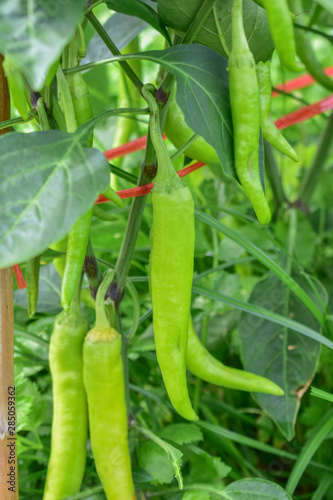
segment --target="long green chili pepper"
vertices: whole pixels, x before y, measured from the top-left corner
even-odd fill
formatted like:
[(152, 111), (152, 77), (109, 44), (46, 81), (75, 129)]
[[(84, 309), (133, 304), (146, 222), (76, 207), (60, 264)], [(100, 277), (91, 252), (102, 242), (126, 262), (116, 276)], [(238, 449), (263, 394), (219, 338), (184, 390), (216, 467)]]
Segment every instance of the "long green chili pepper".
[(29, 318), (31, 318), (35, 315), (37, 306), (38, 299), (39, 283), (40, 256), (37, 256), (27, 261), (26, 266), (27, 297), (28, 313)]
[(85, 336), (87, 332), (87, 323), (80, 310), (80, 282), (79, 284), (69, 312), (62, 312), (57, 317), (51, 338), (49, 356), (53, 387), (53, 415), (51, 441), (51, 449), (43, 500), (60, 500), (79, 492), (84, 473), (86, 460), (86, 448), (88, 429), (87, 404), (83, 379), (83, 360), (82, 349)]
[(273, 382), (266, 378), (252, 373), (226, 366), (211, 355), (201, 342), (194, 331), (192, 321), (190, 316), (188, 335), (188, 340), (186, 358), (186, 364), (187, 368), (192, 374), (205, 381), (219, 386), (246, 391), (266, 393), (281, 396), (285, 393), (283, 390)]
[(260, 117), (259, 90), (255, 63), (252, 53), (250, 52), (244, 29), (242, 13), (242, 0), (233, 0), (232, 17), (232, 46), (228, 64), (230, 97), (234, 135), (235, 166), (238, 177), (256, 213), (258, 219), (261, 224), (266, 224), (270, 221), (271, 215), (260, 178), (258, 149), (260, 133)]
[(261, 0), (260, 4), (265, 8), (270, 30), (274, 44), (282, 64), (291, 71), (297, 72), (302, 71), (303, 67), (296, 60), (296, 48), (293, 23), (287, 0)]
[(61, 304), (65, 311), (69, 311), (73, 295), (81, 274), (87, 246), (89, 240), (91, 223), (93, 210), (89, 208), (89, 211), (77, 220), (74, 224), (68, 235), (66, 262), (62, 280), (61, 293)]
[(159, 120), (159, 111), (155, 100), (150, 91), (151, 86), (143, 86), (143, 94), (148, 103), (151, 114), (149, 128), (152, 142), (156, 152), (158, 163), (158, 170), (152, 194), (153, 212), (153, 241), (150, 259), (151, 266), (150, 281), (153, 306), (153, 324), (157, 358), (169, 397), (173, 405), (180, 415), (189, 420), (196, 420), (197, 416), (192, 407), (188, 394), (185, 364), (192, 282), (193, 278), (194, 246), (194, 203), (190, 190), (176, 173), (162, 139)]
[[(69, 310), (72, 298), (81, 273), (90, 234), (90, 229), (93, 211), (93, 206), (88, 211), (75, 222), (68, 235), (66, 262), (62, 281), (61, 292), (61, 304), (65, 311)], [(65, 111), (66, 121), (71, 124), (76, 123), (78, 127), (93, 117), (88, 89), (80, 72), (66, 77), (66, 82), (63, 81), (63, 73), (58, 69), (59, 80), (62, 85), (62, 91), (68, 100), (68, 90), (72, 101), (68, 103), (68, 112), (66, 116), (66, 108)], [(76, 36), (69, 45), (69, 63), (74, 66), (77, 62), (76, 43)], [(92, 146), (92, 134), (89, 138), (88, 145)], [(72, 105), (75, 116), (73, 120), (71, 107)]]
[[(331, 91), (333, 90), (333, 81), (325, 74), (321, 65), (317, 58), (315, 53), (312, 47), (308, 34), (302, 29), (296, 27), (295, 32), (296, 47), (297, 53), (301, 60), (304, 64), (309, 74), (317, 81), (326, 88)], [(291, 10), (296, 14), (304, 11), (303, 6), (301, 0), (289, 0), (289, 5)]]
[(128, 425), (125, 398), (123, 366), (121, 354), (121, 347), (122, 339), (119, 333), (111, 327), (106, 316), (104, 304), (105, 294), (113, 276), (113, 272), (109, 270), (98, 290), (96, 301), (96, 325), (88, 334), (85, 340), (83, 349), (84, 369), (84, 381), (88, 402), (90, 438), (96, 469), (101, 481), (108, 500), (135, 500), (135, 492), (131, 472), (131, 465), (128, 444)]
[(264, 139), (268, 141), (273, 146), (296, 162), (299, 161), (299, 157), (295, 151), (283, 136), (274, 123), (271, 116), (271, 86), (270, 63), (268, 60), (267, 63), (259, 62), (256, 67), (259, 87), (260, 105), (260, 123)]
[(27, 94), (25, 88), (24, 78), (21, 72), (11, 60), (7, 56), (3, 62), (3, 67), (14, 104), (19, 113), (25, 121), (27, 120), (31, 109), (30, 103), (28, 103)]

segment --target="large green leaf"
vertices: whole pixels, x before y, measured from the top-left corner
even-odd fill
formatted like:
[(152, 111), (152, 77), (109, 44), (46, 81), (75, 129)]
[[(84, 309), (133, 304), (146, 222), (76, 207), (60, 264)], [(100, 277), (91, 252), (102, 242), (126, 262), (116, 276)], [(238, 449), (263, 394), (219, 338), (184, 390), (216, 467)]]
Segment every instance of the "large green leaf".
[[(103, 27), (112, 39), (115, 44), (120, 51), (124, 49), (141, 31), (147, 27), (147, 24), (138, 18), (118, 13), (114, 13), (106, 22)], [(87, 63), (106, 58), (110, 56), (110, 51), (97, 33), (95, 33), (92, 38), (89, 44), (84, 62)], [(100, 88), (101, 81), (99, 79), (96, 83), (98, 83)], [(107, 78), (105, 84), (105, 85), (109, 85)], [(95, 73), (94, 74), (94, 78), (96, 78)]]
[[(274, 47), (270, 34), (265, 11), (252, 0), (244, 0), (244, 23), (246, 35), (251, 49), (257, 62), (270, 60)], [(208, 46), (227, 56), (226, 50), (223, 46), (224, 43), (230, 52), (231, 44), (231, 16), (232, 0), (217, 0), (216, 4), (217, 24), (213, 12), (210, 13), (199, 32), (195, 40), (197, 42)], [(180, 35), (184, 35), (196, 15), (202, 4), (202, 0), (158, 0), (158, 14), (161, 21)], [(219, 30), (224, 39), (222, 44)]]
[[(281, 398), (264, 394), (255, 394), (255, 398), (261, 406), (276, 423), (282, 433), (290, 440), (294, 435), (294, 426), (300, 403), (301, 398), (314, 375), (320, 351), (320, 344), (309, 338), (289, 328), (280, 326), (264, 319), (256, 319), (248, 313), (243, 313), (238, 327), (239, 331), (244, 369), (266, 377), (272, 380), (285, 390), (285, 394)], [(270, 274), (266, 279), (255, 286), (249, 301), (252, 304), (258, 305), (287, 317), (291, 317), (296, 321), (300, 321), (315, 330), (320, 330), (320, 324), (309, 311), (300, 301), (276, 276)], [(302, 281), (301, 285), (311, 296), (311, 292), (307, 283)]]
[(45, 77), (54, 62), (59, 58), (62, 51), (74, 34), (75, 27), (82, 13), (86, 0), (65, 1), (21, 0), (1, 0), (0, 5), (0, 52), (6, 56), (8, 54), (26, 76), (33, 90), (39, 90), (43, 87)]
[(146, 22), (152, 26), (156, 30), (160, 33), (171, 43), (169, 35), (163, 23), (160, 22), (154, 9), (145, 3), (144, 3), (139, 0), (106, 0), (106, 3), (109, 8), (121, 13), (136, 17)]
[(0, 137), (0, 155), (2, 162), (0, 173), (0, 268), (9, 266), (17, 262), (20, 263), (41, 253), (52, 243), (64, 237), (76, 219), (85, 213), (93, 203), (99, 193), (105, 189), (109, 181), (109, 168), (108, 163), (101, 151), (81, 147), (82, 132), (78, 131), (75, 135), (56, 131), (46, 131), (26, 134), (12, 133)]
[(184, 113), (186, 122), (194, 132), (202, 136), (216, 151), (225, 173), (230, 176), (235, 178), (233, 150), (232, 125), (230, 109), (228, 83), (227, 60), (217, 52), (207, 47), (198, 44), (194, 45), (181, 45), (160, 51), (149, 51), (126, 57), (131, 60), (139, 58), (153, 61), (165, 67), (175, 76), (177, 83), (177, 101)]
[(235, 481), (226, 487), (224, 491), (225, 496), (222, 497), (231, 500), (290, 500), (289, 496), (278, 484), (260, 479), (243, 479), (241, 480)]

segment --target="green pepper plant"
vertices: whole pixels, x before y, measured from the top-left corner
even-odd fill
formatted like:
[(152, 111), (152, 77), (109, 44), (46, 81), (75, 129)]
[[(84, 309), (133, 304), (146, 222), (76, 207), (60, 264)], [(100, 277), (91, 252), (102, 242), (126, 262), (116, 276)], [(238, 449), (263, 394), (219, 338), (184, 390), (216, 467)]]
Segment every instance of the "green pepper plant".
[[(148, 500), (282, 500), (333, 499), (332, 436), (332, 251), (333, 233), (332, 214), (333, 52), (332, 45), (333, 11), (330, 2), (302, 0), (176, 0), (80, 0), (25, 3), (6, 0), (0, 4), (0, 196), (0, 419), (2, 428), (0, 471), (0, 493), (3, 500)], [(13, 267), (16, 278), (14, 286), (8, 278)]]

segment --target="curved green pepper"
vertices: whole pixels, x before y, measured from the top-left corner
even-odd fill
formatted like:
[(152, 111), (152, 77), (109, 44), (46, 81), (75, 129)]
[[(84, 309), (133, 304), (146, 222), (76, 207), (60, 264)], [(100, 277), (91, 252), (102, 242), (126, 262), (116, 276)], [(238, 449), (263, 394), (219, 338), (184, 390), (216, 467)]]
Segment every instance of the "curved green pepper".
[(149, 130), (156, 153), (158, 162), (158, 170), (152, 194), (153, 212), (153, 230), (152, 237), (153, 241), (150, 259), (150, 282), (153, 307), (153, 324), (157, 358), (169, 397), (173, 405), (180, 415), (189, 420), (194, 420), (198, 418), (193, 409), (188, 395), (185, 364), (192, 280), (193, 280), (194, 250), (194, 203), (190, 190), (176, 173), (162, 139), (159, 121), (159, 111), (155, 100), (148, 87), (143, 87), (143, 94), (147, 101), (151, 112)]
[(192, 374), (209, 383), (228, 388), (254, 392), (259, 392), (281, 396), (285, 393), (281, 388), (267, 378), (245, 371), (226, 366), (211, 355), (201, 342), (194, 331), (191, 317), (189, 323), (187, 351), (186, 354), (186, 364), (187, 368)]

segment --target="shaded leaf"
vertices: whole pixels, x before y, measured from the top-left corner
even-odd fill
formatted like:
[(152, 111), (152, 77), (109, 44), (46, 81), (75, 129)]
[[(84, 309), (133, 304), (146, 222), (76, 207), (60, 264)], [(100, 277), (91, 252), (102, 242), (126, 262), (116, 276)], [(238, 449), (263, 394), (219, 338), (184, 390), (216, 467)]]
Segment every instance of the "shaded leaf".
[(109, 8), (118, 12), (132, 16), (134, 16), (146, 22), (150, 25), (167, 39), (171, 45), (170, 37), (163, 23), (160, 22), (154, 9), (145, 3), (144, 3), (139, 0), (106, 0), (106, 3)]
[(11, 133), (0, 137), (0, 155), (2, 159), (2, 166), (0, 174), (0, 268), (25, 261), (43, 252), (51, 244), (63, 238), (78, 217), (84, 214), (93, 204), (98, 194), (105, 189), (109, 181), (109, 165), (101, 151), (81, 147), (81, 133), (69, 134), (58, 131), (45, 131), (27, 134)]
[[(117, 47), (120, 51), (124, 49), (141, 31), (147, 27), (147, 23), (135, 17), (122, 14), (117, 12), (111, 18), (107, 20), (103, 27), (110, 36)], [(95, 33), (88, 47), (86, 56), (83, 63), (88, 63), (105, 58), (110, 57), (110, 51), (97, 33)]]
[(201, 430), (194, 424), (171, 424), (164, 428), (159, 434), (161, 438), (167, 439), (176, 443), (180, 445), (185, 444), (201, 441), (203, 440), (203, 436)]
[[(270, 34), (265, 11), (252, 0), (244, 0), (243, 4), (244, 14), (244, 25), (246, 34), (250, 48), (254, 55), (256, 62), (269, 60), (273, 54), (274, 46)], [(227, 55), (224, 44), (230, 52), (231, 42), (231, 16), (232, 0), (217, 0), (216, 4), (216, 10), (218, 22), (218, 28), (212, 11), (199, 31), (195, 41), (208, 46), (219, 52), (225, 56)], [(202, 4), (202, 0), (191, 0), (190, 2), (186, 0), (158, 0), (158, 11), (159, 19), (167, 26), (171, 28), (180, 35), (183, 36), (191, 24)], [(219, 34), (220, 29), (224, 39), (222, 43)]]
[(83, 11), (86, 0), (79, 0), (63, 2), (53, 2), (41, 0), (30, 2), (19, 0), (2, 0), (0, 7), (0, 54), (10, 55), (11, 59), (26, 76), (32, 88), (38, 92), (44, 85), (46, 75), (53, 64), (60, 56), (62, 51), (74, 34), (75, 27)]
[(241, 480), (235, 481), (225, 488), (223, 498), (230, 500), (290, 500), (289, 496), (278, 484), (260, 479), (243, 479)]
[[(48, 265), (45, 265), (40, 268), (39, 283), (39, 294), (36, 312), (41, 313), (58, 314), (62, 309), (60, 299), (60, 294), (61, 280), (52, 263)], [(14, 297), (15, 304), (18, 304), (25, 308), (27, 307), (27, 297), (26, 299), (27, 289), (15, 290)]]
[[(320, 344), (289, 328), (280, 326), (262, 318), (255, 319), (247, 313), (243, 313), (238, 327), (239, 332), (244, 369), (266, 377), (275, 382), (284, 389), (286, 395), (279, 397), (263, 394), (255, 394), (255, 398), (276, 424), (289, 441), (294, 436), (294, 426), (302, 395), (314, 375), (320, 351)], [(269, 310), (302, 322), (313, 329), (320, 330), (320, 324), (298, 299), (279, 281), (277, 277), (270, 274), (266, 279), (256, 285), (249, 300), (251, 304), (262, 306)], [(306, 291), (311, 295), (307, 284), (297, 280)]]
[(137, 456), (139, 464), (143, 469), (147, 471), (152, 478), (160, 484), (171, 483), (174, 477), (174, 468), (165, 451), (155, 443), (151, 441), (146, 441), (137, 447)]
[(202, 136), (216, 151), (226, 175), (235, 178), (232, 126), (229, 97), (228, 83), (227, 60), (215, 51), (202, 45), (181, 45), (160, 51), (149, 51), (134, 55), (129, 58), (138, 58), (150, 60), (158, 63), (166, 68), (175, 76), (177, 83), (177, 101), (184, 114), (186, 122), (194, 132)]

